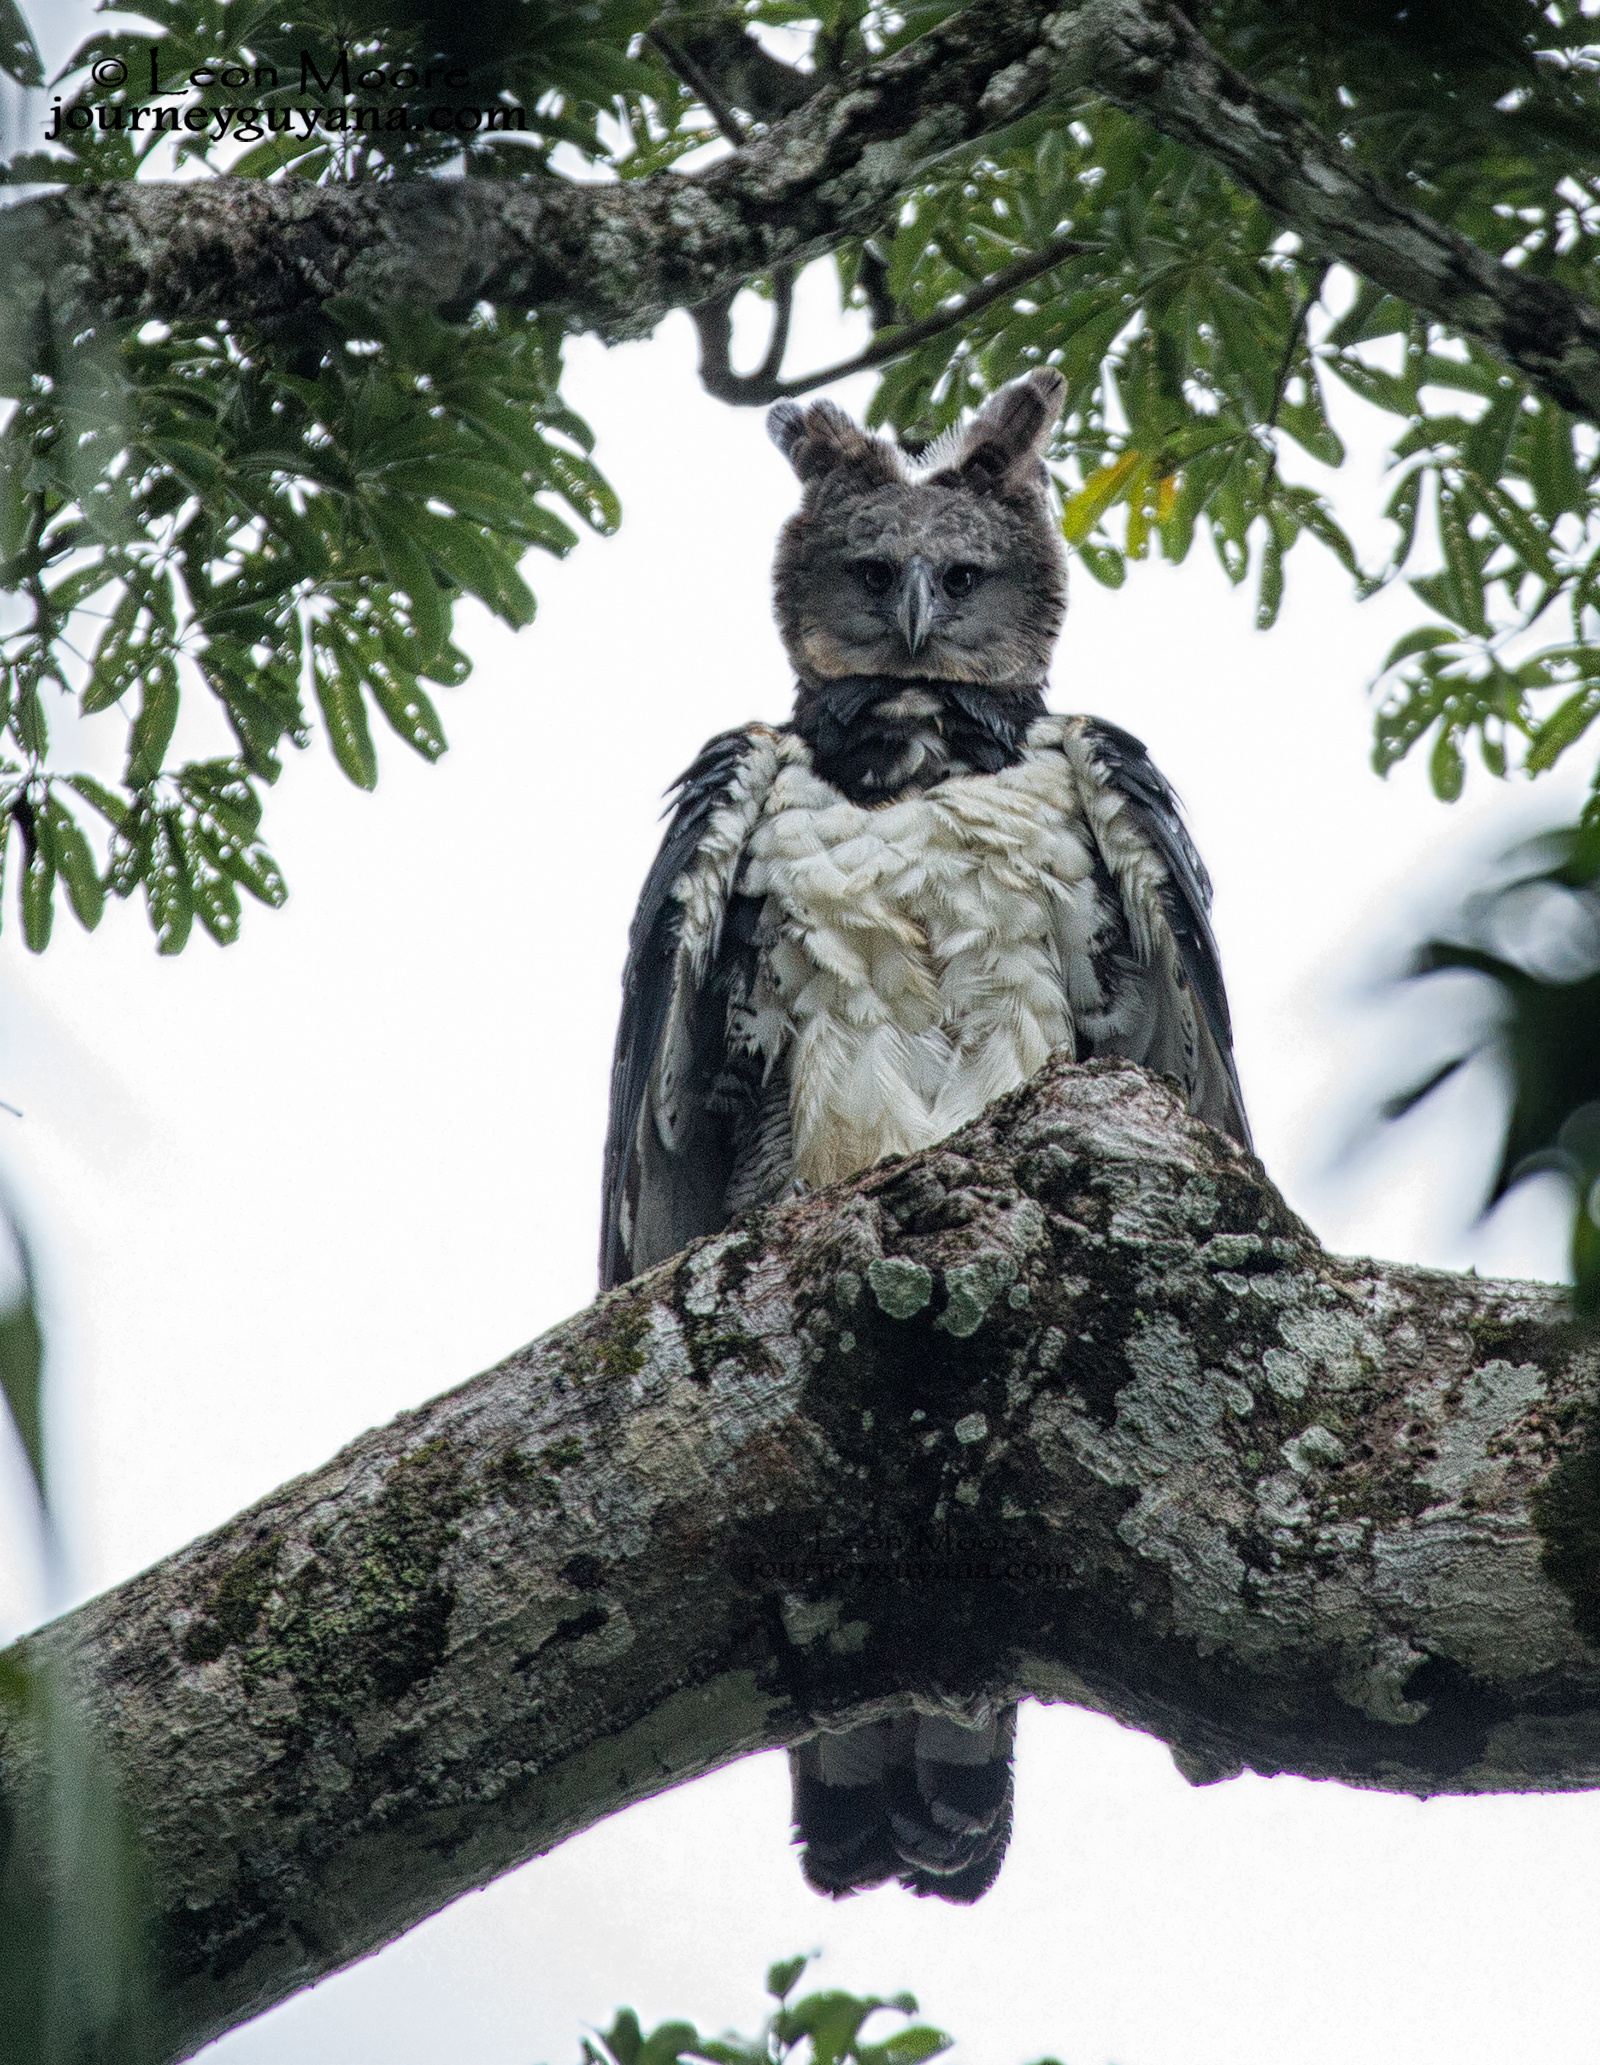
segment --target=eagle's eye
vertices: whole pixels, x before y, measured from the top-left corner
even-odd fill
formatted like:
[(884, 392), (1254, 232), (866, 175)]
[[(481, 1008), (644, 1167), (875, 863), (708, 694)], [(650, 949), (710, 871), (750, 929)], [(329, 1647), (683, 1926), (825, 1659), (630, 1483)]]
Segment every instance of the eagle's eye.
[(886, 595), (894, 582), (894, 567), (883, 559), (868, 559), (857, 564), (856, 572), (868, 594), (876, 598)]
[(944, 574), (942, 584), (945, 593), (953, 599), (968, 595), (976, 586), (981, 578), (982, 570), (973, 565), (964, 563), (952, 566)]

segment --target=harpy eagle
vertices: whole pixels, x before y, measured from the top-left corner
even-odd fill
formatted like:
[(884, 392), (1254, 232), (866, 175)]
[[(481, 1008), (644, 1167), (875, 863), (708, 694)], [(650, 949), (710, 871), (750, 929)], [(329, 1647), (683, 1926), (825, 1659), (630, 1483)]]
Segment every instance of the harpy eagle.
[[(917, 465), (826, 402), (775, 406), (767, 426), (803, 484), (802, 505), (780, 533), (774, 608), (798, 687), (788, 723), (748, 725), (711, 739), (676, 786), (676, 808), (633, 920), (614, 1065), (604, 1183), (601, 1287), (626, 1281), (750, 1208), (934, 1144), (1031, 1076), (1053, 1050), (1126, 1057), (1182, 1082), (1191, 1112), (1249, 1146), (1203, 869), (1168, 786), (1135, 738), (1100, 719), (1045, 710), (1045, 675), (1065, 610), (1066, 566), (1042, 460), (1065, 395), (1061, 375), (1041, 368), (1006, 388)], [(970, 1902), (994, 1881), (1010, 1831), (1013, 1709), (966, 1704), (818, 1735), (791, 1752), (797, 1833), (809, 1882), (835, 1896), (896, 1878), (914, 1891)]]

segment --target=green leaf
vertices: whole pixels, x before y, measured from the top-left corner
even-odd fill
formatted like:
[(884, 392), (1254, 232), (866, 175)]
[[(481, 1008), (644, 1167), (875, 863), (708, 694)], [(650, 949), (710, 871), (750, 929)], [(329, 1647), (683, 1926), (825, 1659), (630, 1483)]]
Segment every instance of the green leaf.
[(1077, 556), (1092, 576), (1100, 585), (1114, 590), (1122, 586), (1126, 576), (1126, 566), (1122, 555), (1114, 546), (1101, 547), (1086, 538), (1077, 545)]
[(1255, 623), (1258, 630), (1269, 630), (1277, 620), (1284, 589), (1283, 547), (1273, 531), (1268, 537), (1262, 555)]
[(220, 862), (212, 843), (202, 837), (196, 824), (184, 814), (173, 813), (173, 831), (181, 853), (195, 912), (208, 933), (220, 946), (233, 943), (239, 934), (241, 914), (237, 891)]
[(1329, 329), (1327, 342), (1338, 350), (1407, 330), (1411, 320), (1411, 310), (1384, 289), (1361, 279), (1353, 306)]
[(811, 1960), (808, 1955), (802, 1954), (773, 1964), (766, 1973), (765, 1987), (768, 1994), (781, 2002), (785, 2000)]
[(24, 940), (30, 952), (41, 953), (48, 945), (53, 927), (54, 906), (53, 902), (56, 873), (47, 820), (35, 808), (31, 811), (24, 843), (25, 858), (19, 886), (20, 905)]
[(861, 2065), (923, 2065), (923, 2061), (938, 2055), (951, 2048), (955, 2040), (945, 2032), (926, 2025), (917, 2025), (897, 2032), (881, 2043), (859, 2046), (856, 2053)]
[(1344, 531), (1334, 518), (1324, 498), (1309, 487), (1297, 484), (1283, 489), (1280, 498), (1286, 512), (1330, 551), (1350, 575), (1360, 578), (1360, 567), (1354, 547)]
[(1454, 732), (1446, 725), (1440, 731), (1429, 761), (1429, 778), (1435, 795), (1442, 801), (1451, 802), (1457, 800), (1462, 792), (1465, 771), (1462, 756)]
[(844, 1991), (828, 1990), (807, 1995), (793, 2006), (784, 2008), (774, 2020), (775, 2029), (782, 2040), (789, 2044), (806, 2035), (811, 2039), (813, 2065), (835, 2065), (853, 2050), (861, 2024), (882, 2004), (876, 1997), (858, 1997)]
[(207, 836), (207, 849), (229, 876), (259, 901), (274, 909), (283, 907), (288, 895), (287, 886), (275, 860), (263, 846), (231, 840), (225, 843)]
[(1528, 448), (1528, 478), (1534, 492), (1538, 513), (1550, 524), (1562, 514), (1587, 508), (1587, 491), (1574, 454), (1574, 426), (1571, 418), (1550, 402), (1541, 400)]
[(1379, 672), (1386, 672), (1407, 657), (1454, 642), (1455, 633), (1445, 626), (1427, 625), (1413, 629), (1394, 642)]
[(1425, 467), (1417, 467), (1405, 475), (1392, 494), (1384, 512), (1387, 519), (1397, 525), (1400, 534), (1391, 555), (1389, 570), (1391, 575), (1398, 572), (1406, 563), (1414, 545)]
[(1128, 450), (1090, 474), (1083, 486), (1065, 499), (1061, 523), (1062, 532), (1069, 544), (1079, 547), (1095, 528), (1103, 514), (1130, 490), (1133, 478), (1147, 461), (1137, 450)]
[(1461, 492), (1481, 510), (1502, 542), (1512, 550), (1526, 567), (1550, 586), (1557, 585), (1560, 578), (1551, 555), (1549, 540), (1533, 518), (1498, 481), (1468, 477), (1463, 481)]
[(1468, 531), (1465, 512), (1455, 492), (1441, 477), (1436, 498), (1437, 521), (1449, 584), (1455, 607), (1450, 614), (1479, 636), (1488, 636), (1489, 626), (1483, 590), (1483, 559)]
[(124, 798), (119, 797), (93, 777), (81, 774), (64, 777), (65, 785), (77, 793), (114, 826), (120, 826), (126, 818), (128, 806)]
[(99, 874), (88, 840), (69, 810), (58, 800), (53, 790), (42, 806), (42, 813), (49, 825), (55, 864), (64, 882), (75, 914), (86, 930), (94, 930), (104, 911), (105, 886)]
[(1304, 372), (1305, 398), (1300, 404), (1280, 404), (1278, 422), (1313, 458), (1335, 469), (1344, 463), (1345, 445), (1328, 420), (1321, 390), (1314, 366), (1307, 364)]
[(637, 2065), (643, 2041), (639, 2019), (633, 2010), (626, 2008), (619, 2010), (610, 2029), (603, 2040), (620, 2065)]
[(635, 2065), (672, 2065), (686, 2053), (695, 2053), (701, 2040), (694, 2025), (685, 2021), (671, 2021), (659, 2025), (643, 2042), (638, 2050)]
[(433, 576), (427, 553), (405, 527), (406, 505), (395, 500), (384, 505), (368, 504), (363, 512), (382, 553), (385, 569), (392, 585), (404, 593), (410, 604), (410, 619), (416, 633), (423, 663), (438, 655), (450, 636), (452, 613)]
[[(31, 1277), (24, 1255), (25, 1296), (0, 1314), (0, 1383), (42, 1501), (45, 1491), (41, 1398), (43, 1343), (32, 1294)], [(20, 1236), (14, 1220), (10, 1221), (13, 1240)]]
[(396, 734), (429, 762), (437, 761), (447, 749), (447, 741), (434, 706), (414, 676), (392, 678), (386, 670), (374, 669), (368, 672), (366, 684), (369, 693)]
[(1553, 766), (1563, 753), (1585, 733), (1600, 713), (1600, 689), (1587, 685), (1570, 694), (1537, 729), (1524, 759), (1524, 766), (1529, 773), (1540, 773)]
[(469, 519), (442, 517), (432, 511), (417, 511), (412, 520), (412, 532), (457, 585), (476, 596), (516, 629), (533, 621), (536, 604), (517, 571), (516, 562), (495, 539), (488, 537)]
[(146, 786), (160, 774), (179, 714), (179, 687), (176, 670), (170, 660), (163, 659), (151, 665), (145, 676), (141, 709), (130, 730), (125, 780), (131, 789)]
[(44, 68), (30, 29), (15, 0), (0, 0), (0, 70), (24, 87), (39, 88), (46, 84)]
[(1361, 398), (1391, 413), (1409, 417), (1417, 406), (1414, 384), (1370, 366), (1349, 354), (1340, 354), (1324, 361), (1337, 378)]
[(378, 769), (359, 678), (339, 648), (331, 653), (325, 645), (317, 646), (314, 680), (333, 754), (346, 776), (359, 787), (370, 790), (376, 786)]
[(192, 926), (194, 909), (178, 825), (179, 812), (169, 810), (153, 814), (143, 879), (149, 918), (156, 935), (158, 952), (165, 956), (180, 953), (187, 942)]

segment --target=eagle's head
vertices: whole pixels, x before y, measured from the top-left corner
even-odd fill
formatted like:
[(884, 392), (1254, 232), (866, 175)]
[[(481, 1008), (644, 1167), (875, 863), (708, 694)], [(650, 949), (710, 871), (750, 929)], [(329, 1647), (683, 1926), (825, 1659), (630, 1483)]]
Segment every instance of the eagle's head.
[(1016, 689), (1042, 685), (1066, 607), (1066, 560), (1051, 510), (1042, 456), (1061, 410), (1066, 382), (1054, 369), (1039, 369), (1000, 390), (968, 425), (946, 435), (915, 468), (895, 446), (862, 430), (832, 403), (780, 403), (768, 413), (768, 429), (804, 484), (803, 504), (781, 532), (774, 571), (776, 616), (784, 643), (803, 683), (874, 675)]

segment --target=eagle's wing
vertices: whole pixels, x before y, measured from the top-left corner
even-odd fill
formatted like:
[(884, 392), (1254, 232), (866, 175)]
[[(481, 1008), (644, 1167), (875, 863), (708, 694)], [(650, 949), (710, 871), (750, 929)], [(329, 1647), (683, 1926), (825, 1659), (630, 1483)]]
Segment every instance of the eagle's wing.
[(1211, 882), (1181, 816), (1176, 796), (1137, 737), (1103, 720), (1084, 720), (1079, 735), (1107, 789), (1119, 797), (1134, 828), (1159, 861), (1164, 877), (1157, 890), (1161, 911), (1176, 949), (1180, 983), (1199, 1004), (1198, 1016), (1180, 994), (1171, 1001), (1184, 1020), (1183, 1061), (1191, 1111), (1250, 1149), (1252, 1142), (1232, 1050), (1231, 1023), (1216, 941), (1209, 920)]
[(742, 852), (775, 773), (777, 734), (755, 725), (717, 735), (675, 785), (676, 807), (632, 921), (611, 1084), (609, 1128), (605, 1154), (600, 1274), (603, 1291), (628, 1279), (727, 1222), (729, 1188), (756, 1100), (728, 1053), (728, 1011), (754, 957), (754, 925), (760, 907), (734, 893)]

